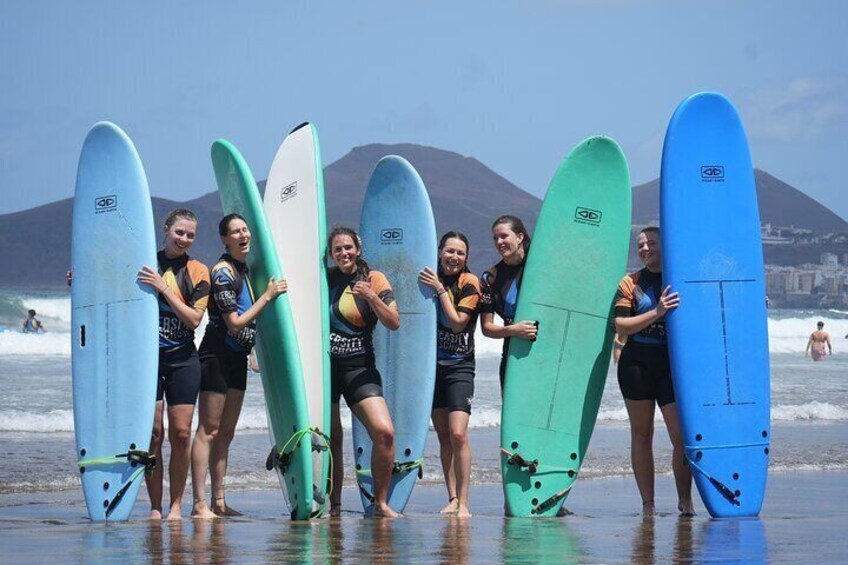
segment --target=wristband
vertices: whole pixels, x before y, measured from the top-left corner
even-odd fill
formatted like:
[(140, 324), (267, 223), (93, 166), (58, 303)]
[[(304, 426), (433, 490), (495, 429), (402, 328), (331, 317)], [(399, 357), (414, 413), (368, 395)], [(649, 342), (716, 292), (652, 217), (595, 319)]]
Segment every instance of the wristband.
[(443, 286), (442, 288), (436, 291), (433, 296), (436, 298), (440, 297), (441, 295), (446, 293), (447, 292), (445, 288)]

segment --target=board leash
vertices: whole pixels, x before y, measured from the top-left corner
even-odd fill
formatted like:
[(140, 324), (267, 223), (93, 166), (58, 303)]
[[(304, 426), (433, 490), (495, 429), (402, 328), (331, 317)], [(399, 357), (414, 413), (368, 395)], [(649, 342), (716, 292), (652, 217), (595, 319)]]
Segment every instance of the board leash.
[(134, 471), (126, 482), (121, 487), (111, 501), (108, 501), (106, 505), (105, 518), (109, 517), (123, 498), (130, 487), (142, 474), (152, 472), (156, 466), (156, 456), (141, 450), (129, 450), (128, 452), (108, 457), (88, 459), (78, 461), (79, 470), (81, 474), (86, 472), (87, 467), (92, 466), (101, 466), (117, 464), (128, 462), (134, 467), (141, 465)]

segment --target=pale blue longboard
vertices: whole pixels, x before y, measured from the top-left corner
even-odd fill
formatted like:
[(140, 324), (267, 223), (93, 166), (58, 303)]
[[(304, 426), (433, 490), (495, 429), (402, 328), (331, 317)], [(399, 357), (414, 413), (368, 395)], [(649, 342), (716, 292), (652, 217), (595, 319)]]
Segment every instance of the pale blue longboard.
[[(385, 274), (393, 289), (400, 315), (401, 327), (393, 333), (378, 323), (373, 335), (377, 367), (382, 377), (383, 392), (394, 424), (396, 460), (389, 493), (389, 504), (394, 511), (402, 512), (420, 473), (429, 425), (435, 379), (436, 313), (432, 289), (418, 283), (418, 274), (424, 266), (436, 267), (437, 243), (432, 209), (426, 189), (418, 173), (404, 158), (391, 155), (380, 159), (372, 174), (363, 205), (360, 227), (364, 257), (371, 267)], [(365, 427), (353, 416), (354, 453), (358, 480), (363, 506), (367, 509), (371, 504), (373, 484), (370, 472), (372, 445)]]
[(716, 93), (698, 93), (685, 100), (675, 111), (666, 133), (661, 171), (661, 210), (664, 283), (680, 293), (680, 306), (667, 316), (669, 348), (676, 400), (683, 428), (686, 455), (703, 502), (712, 516), (753, 516), (759, 514), (765, 493), (770, 436), (770, 377), (763, 259), (756, 188), (745, 132), (735, 109), (727, 99)]
[[(320, 486), (313, 484), (312, 449), (313, 443), (296, 334), (288, 294), (284, 293), (267, 305), (257, 320), (257, 348), (272, 444), (271, 452), (266, 462), (266, 469), (276, 471), (281, 487), (288, 502), (292, 519), (305, 520), (313, 516), (316, 499), (323, 499)], [(252, 235), (251, 250), (247, 257), (251, 286), (257, 298), (266, 290), (269, 277), (279, 280), (283, 275), (271, 232), (268, 226), (261, 197), (250, 169), (238, 150), (226, 140), (218, 140), (212, 144), (211, 154), (224, 214), (237, 213), (245, 218)]]
[(158, 305), (155, 292), (137, 282), (137, 272), (145, 265), (155, 268), (157, 264), (154, 222), (147, 180), (135, 147), (125, 133), (112, 123), (101, 122), (94, 125), (85, 140), (79, 160), (73, 211), (72, 242), (72, 357), (74, 426), (81, 483), (90, 519), (97, 521), (126, 520), (132, 511), (144, 471), (152, 462), (148, 457), (156, 397), (158, 357)]
[(576, 481), (592, 435), (611, 357), (612, 331), (611, 316), (613, 299), (618, 283), (625, 272), (631, 220), (631, 193), (627, 163), (619, 146), (610, 138), (598, 136), (582, 141), (564, 158), (550, 184), (538, 218), (526, 264), (514, 319), (538, 321), (538, 334), (536, 342), (511, 338), (505, 377), (501, 435), (501, 465), (505, 497), (510, 516), (555, 516)]

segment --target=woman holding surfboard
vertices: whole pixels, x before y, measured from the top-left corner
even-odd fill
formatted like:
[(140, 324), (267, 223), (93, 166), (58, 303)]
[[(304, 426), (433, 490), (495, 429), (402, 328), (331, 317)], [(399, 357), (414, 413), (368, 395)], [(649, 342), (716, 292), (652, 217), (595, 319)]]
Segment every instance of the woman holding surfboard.
[(439, 264), (437, 273), (427, 266), (419, 274), (419, 280), (433, 289), (438, 302), (437, 364), (432, 419), (440, 444), (440, 455), (450, 503), (442, 509), (442, 513), (455, 514), (459, 517), (470, 517), (468, 498), (472, 456), (468, 438), (468, 425), (474, 388), (475, 361), (473, 336), (475, 331), (480, 289), (479, 279), (469, 272), (467, 265), (469, 245), (467, 237), (460, 232), (450, 231), (442, 236), (438, 249)]
[(366, 428), (373, 444), (371, 466), (374, 488), (373, 512), (375, 516), (393, 517), (398, 515), (388, 506), (388, 493), (394, 459), (394, 427), (382, 391), (381, 377), (376, 368), (372, 338), (372, 332), (378, 321), (390, 330), (396, 330), (401, 324), (391, 285), (383, 274), (370, 268), (362, 256), (360, 240), (355, 230), (339, 226), (329, 233), (328, 245), (335, 267), (327, 271), (330, 302), (330, 346), (332, 390), (331, 397), (331, 445), (333, 465), (331, 504), (331, 515), (340, 515), (343, 475), (343, 435), (338, 402), (343, 395), (352, 412)]
[[(515, 310), (524, 266), (531, 240), (530, 235), (520, 218), (506, 214), (493, 221), (492, 234), (495, 247), (502, 258), (500, 262), (482, 274), (481, 279), (480, 317), (482, 333), (489, 338), (504, 339), (502, 355), (499, 371), (501, 387), (503, 389), (507, 355), (509, 347), (509, 338), (514, 337), (532, 340), (537, 336), (537, 328), (533, 321), (514, 321)], [(495, 313), (502, 319), (503, 325), (494, 322)]]
[(169, 466), (170, 496), (170, 508), (166, 519), (175, 520), (181, 519), (181, 502), (189, 469), (190, 453), (191, 424), (201, 379), (200, 361), (194, 342), (194, 331), (201, 322), (207, 305), (210, 286), (209, 272), (206, 266), (186, 254), (194, 243), (197, 227), (197, 219), (194, 213), (183, 208), (171, 211), (164, 222), (164, 247), (157, 253), (158, 268), (144, 265), (138, 274), (138, 281), (156, 290), (159, 304), (159, 377), (150, 450), (160, 463), (145, 478), (151, 503), (151, 519), (162, 519), (163, 466), (161, 462), (161, 448), (164, 437), (164, 401), (168, 404), (167, 414), (169, 425), (168, 434), (171, 450)]
[(679, 501), (678, 508), (682, 515), (695, 515), (691, 494), (692, 474), (686, 463), (681, 429), (675, 401), (666, 336), (665, 314), (679, 306), (679, 294), (662, 285), (662, 258), (659, 229), (655, 227), (647, 227), (638, 234), (637, 243), (638, 254), (645, 267), (623, 278), (615, 297), (615, 328), (617, 333), (627, 337), (618, 364), (618, 379), (629, 417), (631, 430), (631, 463), (641, 496), (644, 514), (654, 514), (654, 463), (652, 447), (655, 405), (659, 405), (673, 448), (672, 465)]
[[(287, 281), (270, 279), (266, 291), (255, 301), (248, 276), (246, 257), (250, 250), (251, 232), (243, 216), (230, 213), (219, 222), (219, 234), (226, 250), (212, 270), (211, 277), (212, 289), (208, 323), (200, 349), (202, 380), (200, 388), (199, 421), (191, 452), (194, 502), (192, 516), (199, 518), (212, 518), (216, 516), (236, 516), (241, 514), (226, 504), (224, 493), (224, 479), (227, 467), (228, 452), (242, 408), (247, 382), (247, 358), (253, 347), (256, 335), (255, 320), (266, 306), (287, 290)], [(205, 501), (205, 483), (208, 470), (211, 474), (212, 492), (211, 508)]]

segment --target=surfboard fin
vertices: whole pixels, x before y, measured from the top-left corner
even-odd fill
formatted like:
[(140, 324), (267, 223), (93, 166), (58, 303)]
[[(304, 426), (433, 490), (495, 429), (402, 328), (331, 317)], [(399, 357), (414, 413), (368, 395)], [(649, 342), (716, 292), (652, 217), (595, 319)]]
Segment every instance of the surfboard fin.
[(504, 449), (501, 449), (502, 454), (507, 456), (507, 464), (517, 466), (521, 469), (526, 468), (530, 474), (536, 474), (539, 464), (538, 458), (531, 461), (526, 460), (519, 453), (512, 453)]
[(568, 488), (555, 494), (546, 500), (542, 502), (530, 511), (532, 515), (540, 514), (548, 510), (554, 506), (557, 502), (565, 497), (570, 492), (571, 488), (570, 485)]

